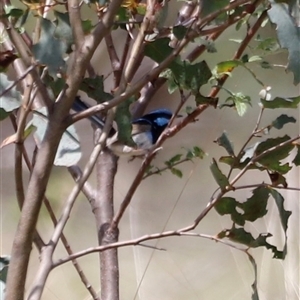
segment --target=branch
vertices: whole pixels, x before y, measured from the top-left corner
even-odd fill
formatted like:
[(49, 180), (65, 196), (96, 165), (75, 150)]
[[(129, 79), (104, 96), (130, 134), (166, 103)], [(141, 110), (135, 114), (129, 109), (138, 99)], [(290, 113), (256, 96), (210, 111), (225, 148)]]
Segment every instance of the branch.
[(112, 68), (114, 75), (114, 89), (118, 89), (116, 88), (118, 87), (120, 82), (122, 69), (121, 66), (119, 58), (116, 51), (115, 45), (114, 45), (111, 33), (109, 33), (109, 34), (105, 36), (105, 40), (107, 48), (108, 53), (110, 58)]
[(159, 174), (167, 170), (171, 170), (172, 168), (181, 164), (188, 161), (191, 161), (191, 159), (190, 159), (185, 158), (175, 163), (170, 166), (166, 166), (161, 168), (157, 168), (155, 171), (151, 171), (145, 175), (143, 176), (143, 180), (153, 175), (161, 175)]
[(96, 145), (84, 170), (83, 175), (74, 187), (70, 194), (68, 198), (61, 216), (58, 221), (51, 239), (51, 242), (47, 245), (42, 253), (41, 258), (41, 264), (31, 288), (28, 299), (40, 299), (47, 278), (52, 267), (52, 259), (53, 253), (56, 247), (60, 237), (69, 217), (74, 204), (77, 197), (81, 189), (85, 182), (88, 178), (91, 173), (96, 162), (98, 156), (102, 150), (103, 147), (100, 144)]
[[(29, 48), (20, 35), (12, 25), (5, 22), (6, 30), (13, 45), (17, 50), (22, 60), (23, 67), (19, 66), (19, 70), (21, 70), (18, 75), (21, 76), (24, 72), (24, 65), (25, 69), (29, 69), (32, 64), (32, 58), (33, 56)], [(37, 86), (38, 90), (38, 99), (39, 105), (45, 104), (49, 110), (53, 103), (48, 94), (47, 90), (44, 84), (41, 80), (38, 73), (35, 69), (32, 69), (30, 74), (33, 78), (33, 80)], [(20, 60), (14, 60), (14, 65), (21, 64)], [(25, 89), (25, 84), (24, 87)]]
[[(235, 245), (231, 243), (217, 238), (213, 236), (204, 234), (186, 232), (193, 229), (189, 227), (185, 227), (177, 230), (171, 231), (167, 231), (160, 233), (156, 233), (142, 236), (138, 238), (126, 241), (114, 243), (108, 245), (95, 247), (83, 250), (63, 259), (60, 259), (53, 263), (53, 269), (63, 264), (68, 262), (72, 259), (82, 257), (94, 253), (101, 252), (105, 251), (109, 249), (140, 245), (142, 242), (157, 239), (165, 238), (173, 236), (187, 236), (200, 237), (216, 241), (241, 251), (245, 251), (245, 248), (240, 248)], [(158, 250), (164, 250), (163, 248)]]
[(78, 0), (68, 0), (68, 8), (70, 23), (72, 30), (73, 35), (75, 44), (77, 49), (80, 49), (81, 46), (84, 41), (85, 37), (84, 32), (82, 27), (80, 9), (80, 5)]
[(154, 6), (153, 1), (147, 1), (147, 8), (146, 13), (144, 17), (137, 36), (133, 45), (127, 65), (123, 74), (123, 76), (120, 84), (121, 86), (121, 91), (125, 90), (127, 85), (132, 79), (132, 78), (135, 73), (136, 69), (139, 65), (143, 57), (144, 56), (143, 51), (144, 44), (143, 44), (146, 32), (150, 25), (150, 19), (153, 18), (154, 10)]
[(39, 64), (35, 63), (31, 66), (22, 74), (15, 80), (0, 94), (0, 99), (3, 96), (14, 87), (28, 75), (28, 74)]
[[(75, 97), (80, 83), (90, 60), (96, 48), (112, 25), (114, 17), (123, 0), (115, 0), (110, 4), (108, 9), (102, 20), (98, 25), (93, 33), (86, 38), (81, 48), (76, 50), (75, 59), (71, 67), (71, 76), (68, 77), (65, 97), (56, 103), (53, 111), (50, 110), (48, 127), (42, 143), (38, 152), (35, 165), (31, 176), (25, 201), (23, 207), (16, 234), (13, 242), (11, 262), (7, 277), (6, 294), (7, 299), (22, 299), (24, 295), (25, 282), (34, 231), (42, 202), (55, 157), (56, 151), (65, 128), (65, 123), (64, 121), (69, 114), (69, 110)], [(42, 293), (39, 283), (45, 284), (45, 281), (51, 268), (51, 261), (47, 260), (43, 265), (43, 271), (38, 273), (42, 275), (37, 281), (37, 288), (33, 293), (39, 295)], [(28, 58), (26, 45), (19, 43), (19, 37), (14, 28), (10, 28), (9, 33), (19, 52), (24, 58)], [(48, 107), (52, 106), (52, 102), (49, 97), (46, 88), (40, 80), (37, 74), (33, 72), (34, 80), (37, 84), (39, 92), (43, 92), (44, 99)], [(47, 257), (47, 251), (52, 252), (52, 247), (51, 249), (41, 253)], [(58, 240), (61, 232), (55, 237)], [(50, 252), (50, 260), (52, 256)], [(76, 195), (76, 188), (74, 193)]]
[[(252, 133), (241, 148), (237, 156), (236, 155), (237, 159), (240, 159), (242, 155), (244, 150), (248, 144), (252, 139), (258, 132), (258, 128), (260, 124), (264, 110), (264, 108), (263, 106), (260, 110), (260, 112), (257, 120), (256, 123), (254, 130), (253, 129)], [(231, 174), (233, 171), (233, 166), (232, 166), (229, 171), (227, 177), (228, 178), (230, 178)]]
[(68, 220), (75, 201), (83, 186), (89, 177), (97, 161), (98, 156), (104, 148), (106, 144), (106, 138), (111, 127), (112, 118), (107, 117), (102, 133), (100, 137), (99, 142), (94, 148), (89, 160), (85, 168), (81, 178), (78, 181), (71, 192), (67, 200), (61, 216), (58, 221), (53, 234), (51, 240), (48, 244), (44, 249), (41, 256), (41, 264), (39, 268), (35, 279), (32, 286), (28, 299), (40, 299), (48, 276), (52, 268), (52, 259), (54, 251), (62, 234), (64, 228)]
[[(84, 195), (87, 199), (91, 206), (92, 206), (93, 201), (95, 201), (95, 192), (91, 185), (86, 181), (83, 186), (81, 190)], [(72, 176), (76, 183), (82, 176), (82, 172), (80, 168), (76, 165), (74, 165), (68, 168), (69, 173), (72, 175)]]

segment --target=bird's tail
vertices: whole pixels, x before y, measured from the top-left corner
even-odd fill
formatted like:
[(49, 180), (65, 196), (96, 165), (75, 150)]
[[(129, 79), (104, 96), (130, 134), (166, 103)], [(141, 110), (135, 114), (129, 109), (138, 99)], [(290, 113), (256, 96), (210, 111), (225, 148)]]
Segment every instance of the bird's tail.
[[(81, 112), (91, 107), (83, 101), (81, 100), (79, 96), (76, 96), (72, 106), (72, 109), (76, 112)], [(88, 118), (92, 123), (98, 127), (98, 128), (103, 129), (105, 122), (99, 117), (95, 115), (91, 115), (93, 116), (89, 116)], [(111, 138), (116, 132), (114, 128), (111, 128), (109, 135)]]
[[(76, 96), (74, 103), (73, 101), (72, 109), (77, 112), (81, 112), (91, 107), (81, 100), (79, 96)], [(88, 117), (90, 121), (98, 127), (102, 129), (104, 126), (104, 121), (100, 118), (97, 116), (93, 115), (89, 117)]]

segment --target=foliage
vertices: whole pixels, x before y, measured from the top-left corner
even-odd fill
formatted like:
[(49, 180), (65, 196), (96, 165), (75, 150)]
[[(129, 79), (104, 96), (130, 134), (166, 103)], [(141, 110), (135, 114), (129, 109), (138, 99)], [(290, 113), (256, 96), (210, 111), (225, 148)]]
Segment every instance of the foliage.
[[(285, 199), (279, 191), (293, 188), (299, 192), (299, 187), (289, 187), (288, 176), (291, 170), (300, 166), (300, 147), (298, 141), (300, 137), (281, 133), (286, 126), (293, 126), (297, 121), (288, 110), (299, 108), (300, 96), (271, 95), (271, 89), (256, 75), (255, 67), (275, 71), (277, 66), (269, 61), (270, 56), (281, 51), (287, 52), (287, 71), (292, 73), (294, 85), (300, 84), (300, 59), (299, 5), (294, 1), (205, 1), (181, 1), (176, 22), (171, 25), (164, 25), (172, 4), (168, 1), (121, 1), (56, 1), (24, 1), (17, 7), (6, 1), (1, 13), (0, 26), (2, 48), (0, 54), (0, 121), (9, 120), (16, 132), (2, 140), (1, 147), (15, 143), (15, 164), (16, 196), (22, 210), (14, 242), (18, 247), (12, 250), (11, 268), (7, 271), (8, 259), (0, 258), (0, 280), (5, 282), (9, 299), (23, 299), (29, 257), (32, 243), (37, 247), (41, 260), (38, 275), (29, 292), (29, 298), (40, 299), (50, 272), (58, 266), (72, 260), (75, 268), (93, 299), (100, 299), (86, 278), (76, 259), (81, 256), (100, 251), (101, 283), (106, 282), (108, 289), (103, 288), (101, 298), (108, 299), (110, 292), (115, 295), (109, 299), (119, 299), (117, 257), (116, 249), (154, 239), (183, 235), (194, 230), (213, 207), (219, 215), (232, 220), (231, 228), (224, 228), (210, 239), (220, 241), (245, 253), (249, 259), (255, 274), (252, 299), (259, 299), (257, 265), (250, 249), (261, 247), (271, 250), (275, 259), (284, 259), (287, 254), (288, 222), (292, 212), (285, 209)], [(206, 206), (188, 226), (170, 231), (149, 234), (136, 240), (118, 241), (120, 221), (142, 181), (154, 175), (163, 175), (168, 170), (179, 179), (185, 176), (180, 166), (206, 158), (203, 145), (177, 150), (159, 167), (153, 160), (167, 139), (177, 135), (187, 125), (196, 122), (210, 108), (235, 111), (240, 119), (238, 126), (244, 126), (244, 120), (256, 99), (242, 91), (229, 88), (225, 83), (228, 78), (238, 81), (235, 72), (242, 68), (251, 77), (251, 84), (260, 86), (259, 98), (260, 112), (251, 134), (245, 140), (239, 150), (235, 148), (227, 128), (214, 142), (226, 150), (226, 156), (211, 158), (210, 171), (217, 185)], [(131, 120), (141, 115), (154, 98), (155, 93), (164, 85), (170, 94), (181, 96), (179, 101), (169, 104), (175, 108), (174, 116), (153, 147), (143, 152), (141, 165), (119, 208), (114, 210), (113, 200), (114, 181), (118, 160), (113, 152), (109, 151), (115, 143), (138, 150), (131, 136), (132, 130)], [(81, 189), (89, 200), (96, 220), (99, 246), (80, 253), (73, 253), (64, 234), (64, 228), (71, 214), (75, 200)], [(66, 167), (77, 181), (57, 219), (45, 194), (53, 165)], [(104, 127), (94, 132), (95, 147), (83, 172), (77, 164), (82, 156), (79, 137), (73, 124), (81, 119), (99, 116), (99, 112), (105, 123)], [(271, 232), (255, 234), (246, 226), (268, 216), (268, 203), (273, 200), (276, 205), (285, 241), (283, 248), (270, 241)], [(214, 42), (229, 27), (246, 31), (243, 39), (230, 38), (236, 48), (233, 57), (219, 57), (214, 67), (202, 57), (203, 52), (213, 53), (220, 51)], [(44, 242), (36, 225), (43, 201), (55, 226), (49, 241)], [(111, 67), (111, 74), (99, 74), (93, 62), (93, 55), (100, 44), (105, 45)], [(78, 92), (95, 102), (85, 111), (69, 114)], [(237, 185), (248, 172), (265, 172), (268, 176), (270, 183), (261, 182), (253, 175), (253, 181), (247, 185)], [(279, 40), (259, 32), (269, 19), (275, 25), (274, 32)], [(60, 238), (68, 252), (68, 257), (56, 259), (54, 252)], [(89, 189), (87, 181), (95, 166), (97, 172), (98, 192)], [(28, 155), (25, 141), (33, 136), (36, 149), (32, 156)], [(267, 125), (262, 125), (265, 113), (274, 110), (274, 120)], [(23, 177), (23, 157), (29, 171), (28, 192)], [(126, 37), (117, 49), (114, 32), (121, 32)], [(252, 190), (251, 197), (237, 197), (236, 191)], [(29, 35), (28, 26), (32, 21), (36, 24), (34, 37)], [(118, 131), (117, 137), (108, 135), (113, 126)], [(220, 90), (228, 96), (224, 100), (217, 97)], [(113, 87), (108, 85), (107, 76), (112, 78)], [(109, 258), (101, 256), (103, 252), (113, 255)], [(85, 20), (83, 10), (89, 11)], [(211, 91), (205, 94), (203, 86)], [(110, 275), (105, 274), (104, 270), (110, 270)], [(271, 132), (276, 137), (267, 137)], [(141, 68), (147, 61), (147, 68)], [(22, 249), (22, 255), (15, 249)]]

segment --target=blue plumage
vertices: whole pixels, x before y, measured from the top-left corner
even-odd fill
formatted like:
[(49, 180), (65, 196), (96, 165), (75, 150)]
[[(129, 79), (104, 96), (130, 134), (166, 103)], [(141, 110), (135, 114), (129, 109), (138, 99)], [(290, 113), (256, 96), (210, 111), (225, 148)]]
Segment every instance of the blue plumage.
[[(107, 146), (117, 155), (139, 155), (144, 154), (148, 150), (155, 144), (162, 133), (169, 123), (172, 116), (172, 112), (167, 109), (163, 108), (161, 109), (153, 110), (145, 115), (132, 121), (132, 140), (137, 144), (137, 149), (125, 145), (121, 145), (117, 140)], [(90, 107), (85, 103), (77, 96), (72, 107), (76, 112), (80, 112)], [(98, 127), (103, 129), (104, 123), (102, 119), (97, 116), (92, 116), (88, 118)], [(110, 133), (111, 138), (116, 132), (113, 128)]]
[(169, 122), (172, 117), (172, 113), (170, 110), (163, 108), (164, 109), (159, 109), (152, 111), (149, 113), (135, 120), (133, 120), (132, 124), (140, 124), (147, 123), (150, 125), (149, 130), (151, 132), (152, 136), (152, 143), (155, 144), (161, 134), (167, 126)]

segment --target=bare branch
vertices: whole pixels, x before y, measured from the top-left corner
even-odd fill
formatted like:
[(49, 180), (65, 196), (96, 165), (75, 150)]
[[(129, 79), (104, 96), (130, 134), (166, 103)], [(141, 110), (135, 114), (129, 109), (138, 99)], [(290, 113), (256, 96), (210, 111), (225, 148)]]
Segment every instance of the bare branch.
[(81, 19), (79, 0), (68, 0), (68, 7), (70, 22), (76, 47), (78, 49), (79, 49), (84, 41), (85, 36), (83, 30), (82, 26)]
[(24, 72), (24, 73), (11, 83), (0, 95), (1, 98), (3, 96), (14, 87), (30, 73), (37, 65), (37, 63), (36, 63), (32, 65)]
[[(36, 162), (30, 180), (26, 197), (13, 244), (11, 260), (11, 265), (8, 271), (6, 290), (6, 295), (7, 299), (19, 299), (23, 298), (27, 270), (34, 231), (42, 202), (51, 171), (55, 156), (56, 151), (65, 128), (64, 121), (69, 113), (70, 108), (86, 69), (95, 50), (98, 45), (112, 25), (115, 14), (123, 1), (117, 0), (110, 3), (107, 13), (104, 16), (101, 23), (96, 28), (93, 34), (86, 38), (81, 48), (76, 50), (76, 58), (71, 68), (72, 76), (68, 77), (67, 84), (66, 97), (56, 104), (53, 111), (51, 110), (51, 118), (49, 119), (48, 128), (42, 142), (36, 158)], [(14, 28), (9, 27), (8, 31), (12, 41), (16, 44), (19, 52), (29, 66), (31, 62), (26, 52), (28, 48), (20, 39)], [(42, 252), (43, 256), (47, 257), (47, 252), (51, 252), (47, 259), (43, 261), (43, 269), (39, 271), (40, 277), (36, 282), (39, 287), (41, 282), (43, 286), (51, 268), (51, 263), (53, 247)], [(53, 105), (48, 95), (45, 87), (40, 80), (37, 74), (33, 73), (34, 80), (37, 84), (38, 89), (42, 94), (49, 109)], [(59, 222), (54, 238), (57, 241), (65, 224), (64, 220)], [(32, 295), (41, 295), (42, 288), (37, 288)], [(75, 188), (74, 194), (75, 196), (81, 189)], [(63, 215), (68, 217), (68, 213)]]
[[(20, 35), (12, 25), (5, 23), (7, 29), (6, 30), (9, 36), (11, 41), (16, 48), (18, 52), (22, 59), (22, 62), (25, 67), (25, 69), (29, 69), (33, 62), (35, 65), (36, 63), (32, 61), (33, 54), (29, 55), (31, 52), (27, 45), (24, 41)], [(40, 78), (36, 70), (32, 69), (30, 73), (33, 78), (33, 80), (37, 86), (38, 90), (38, 95), (37, 95), (40, 105), (43, 103), (47, 106), (48, 110), (52, 105), (53, 103), (49, 96), (46, 88)], [(16, 65), (21, 63), (19, 59), (18, 59), (14, 61)], [(21, 71), (23, 72), (19, 74), (20, 77), (24, 72), (24, 70)]]
[[(81, 191), (82, 191), (85, 196), (91, 205), (92, 205), (92, 202), (95, 201), (95, 191), (90, 184), (86, 181), (83, 186)], [(73, 179), (77, 182), (82, 176), (82, 172), (80, 168), (77, 166), (75, 165), (68, 168), (69, 173), (72, 175)]]
[(48, 276), (51, 270), (52, 266), (52, 257), (55, 249), (62, 234), (64, 228), (68, 220), (75, 201), (83, 186), (89, 177), (97, 161), (98, 156), (106, 145), (106, 138), (111, 127), (112, 118), (107, 117), (104, 128), (99, 140), (99, 143), (95, 146), (88, 162), (81, 177), (76, 184), (70, 194), (67, 200), (64, 208), (62, 214), (57, 223), (53, 234), (51, 240), (45, 248), (41, 256), (41, 264), (34, 281), (28, 299), (40, 299)]
[(118, 86), (120, 81), (122, 69), (119, 67), (121, 67), (120, 62), (112, 37), (111, 33), (109, 33), (109, 34), (105, 36), (105, 40), (107, 48), (107, 50), (110, 58), (113, 74), (114, 72), (114, 87), (116, 90)]

